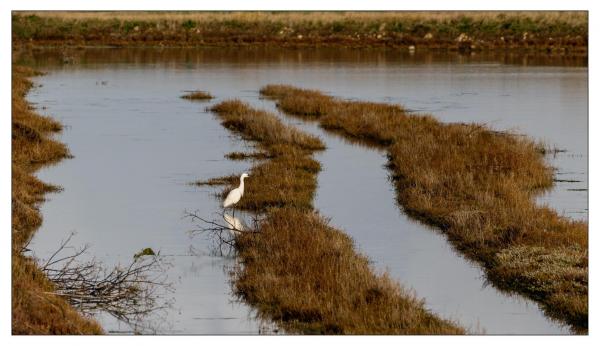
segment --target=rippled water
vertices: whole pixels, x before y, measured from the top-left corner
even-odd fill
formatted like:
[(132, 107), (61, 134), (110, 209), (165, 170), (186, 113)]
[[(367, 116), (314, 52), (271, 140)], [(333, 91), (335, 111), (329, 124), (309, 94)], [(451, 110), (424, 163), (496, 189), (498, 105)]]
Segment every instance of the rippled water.
[[(74, 65), (60, 65), (62, 52), (38, 51), (21, 58), (49, 74), (35, 79), (44, 86), (32, 90), (29, 100), (68, 126), (60, 138), (76, 157), (39, 172), (40, 179), (63, 186), (62, 193), (49, 195), (49, 201), (42, 205), (44, 224), (34, 238), (33, 248), (37, 256), (46, 258), (71, 231), (78, 232), (73, 242), (92, 244), (91, 253), (108, 264), (128, 261), (132, 254), (145, 247), (157, 249), (172, 259), (173, 267), (168, 273), (174, 284), (173, 307), (144, 321), (151, 326), (143, 332), (176, 333), (258, 333), (264, 323), (254, 319), (252, 309), (233, 300), (227, 269), (236, 263), (234, 258), (215, 255), (209, 241), (201, 237), (190, 238), (186, 231), (194, 225), (182, 217), (185, 210), (196, 210), (209, 217), (219, 208), (210, 188), (195, 188), (188, 182), (247, 170), (249, 163), (224, 160), (226, 152), (243, 149), (245, 144), (232, 137), (205, 108), (212, 103), (194, 103), (178, 98), (185, 90), (202, 89), (216, 95), (216, 102), (236, 96), (259, 107), (275, 110), (272, 102), (259, 99), (258, 88), (268, 83), (284, 83), (319, 89), (341, 97), (403, 104), (414, 111), (428, 112), (445, 121), (481, 121), (497, 129), (514, 129), (566, 151), (548, 159), (557, 169), (557, 179), (578, 182), (558, 182), (555, 189), (539, 199), (572, 218), (587, 219), (587, 69), (580, 60), (558, 60), (509, 56), (406, 55), (387, 52), (290, 50), (97, 49), (68, 52), (76, 57)], [(388, 182), (384, 153), (351, 144), (312, 125), (281, 115), (285, 120), (323, 137), (329, 148), (317, 157), (323, 164), (315, 206), (354, 238), (358, 249), (369, 256), (377, 269), (387, 271), (425, 300), (428, 307), (443, 316), (454, 319), (475, 332), (500, 333), (567, 333), (568, 329), (545, 318), (537, 305), (519, 297), (505, 295), (485, 283), (481, 269), (454, 252), (443, 235), (407, 218), (395, 204), (393, 186)], [(122, 332), (131, 328), (106, 316), (99, 317), (107, 331)]]

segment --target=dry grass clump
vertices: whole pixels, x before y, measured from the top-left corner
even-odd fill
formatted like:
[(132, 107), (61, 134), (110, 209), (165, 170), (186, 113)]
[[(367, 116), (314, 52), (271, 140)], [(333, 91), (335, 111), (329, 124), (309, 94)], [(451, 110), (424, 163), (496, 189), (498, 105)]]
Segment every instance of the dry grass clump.
[[(323, 127), (353, 139), (387, 148), (397, 192), (398, 200), (406, 212), (445, 231), (456, 246), (469, 256), (485, 265), (492, 280), (504, 288), (521, 292), (543, 303), (549, 313), (578, 327), (587, 328), (587, 278), (582, 278), (584, 284), (574, 281), (568, 274), (551, 277), (535, 274), (533, 269), (526, 267), (513, 271), (499, 270), (505, 263), (497, 254), (517, 246), (533, 252), (540, 248), (547, 250), (549, 256), (539, 257), (540, 261), (547, 261), (554, 256), (559, 256), (564, 248), (576, 248), (586, 259), (588, 242), (587, 223), (568, 219), (548, 208), (535, 205), (534, 194), (553, 185), (553, 170), (545, 164), (540, 146), (526, 138), (496, 132), (478, 124), (444, 124), (429, 116), (406, 114), (401, 106), (342, 100), (327, 96), (314, 90), (307, 90), (281, 85), (270, 85), (260, 90), (263, 95), (276, 99), (279, 107), (287, 113), (307, 117), (305, 103), (315, 102), (312, 109), (319, 108), (318, 120)], [(583, 263), (568, 262), (564, 264), (574, 270), (587, 272), (587, 261)]]
[(294, 88), (286, 85), (267, 85), (260, 90), (261, 94), (265, 96), (277, 98), (279, 100), (278, 107), (284, 111), (299, 115), (310, 117), (317, 117), (325, 114), (328, 109), (330, 109), (334, 100), (330, 97), (318, 91), (314, 90), (303, 89), (300, 93), (295, 91), (293, 98), (282, 97), (294, 92)]
[(54, 286), (39, 269), (33, 260), (13, 251), (12, 260), (12, 334), (34, 334), (38, 335), (57, 334), (61, 335), (70, 334), (102, 334), (102, 329), (96, 322), (83, 316), (75, 310), (61, 297), (52, 294)]
[(54, 288), (52, 284), (39, 269), (33, 260), (23, 255), (23, 249), (37, 228), (41, 225), (42, 218), (37, 205), (44, 200), (45, 192), (56, 191), (57, 187), (43, 183), (32, 174), (43, 165), (54, 163), (69, 156), (67, 148), (50, 137), (52, 133), (60, 131), (62, 127), (59, 123), (47, 117), (43, 117), (33, 112), (31, 107), (24, 99), (26, 93), (33, 85), (27, 78), (35, 74), (32, 70), (21, 67), (13, 67), (12, 78), (12, 235), (12, 334), (97, 334), (102, 333), (100, 326), (95, 322), (80, 315), (63, 299), (52, 294)]
[(309, 118), (317, 118), (323, 128), (340, 132), (354, 139), (363, 140), (378, 145), (387, 145), (391, 144), (400, 126), (403, 126), (402, 119), (406, 118), (405, 111), (401, 106), (366, 102), (341, 102), (316, 90), (301, 89), (285, 85), (268, 85), (260, 89), (262, 95), (277, 100), (277, 106), (286, 113)]
[(193, 91), (195, 92), (190, 92), (186, 94), (181, 96), (181, 98), (191, 100), (203, 100), (201, 101), (209, 100), (213, 98), (214, 98), (211, 94), (205, 91)]
[(514, 286), (533, 295), (547, 297), (551, 304), (570, 314), (569, 319), (577, 321), (577, 325), (587, 325), (588, 296), (588, 251), (576, 245), (569, 247), (546, 248), (542, 247), (518, 245), (504, 249), (496, 255), (497, 265), (490, 274), (496, 276), (508, 286)]
[[(215, 105), (212, 109), (222, 120), (223, 126), (241, 135), (247, 139), (257, 142), (262, 151), (272, 158), (252, 167), (250, 182), (246, 184), (244, 197), (235, 207), (248, 210), (265, 210), (270, 207), (292, 206), (303, 209), (312, 209), (312, 201), (317, 182), (316, 173), (320, 171), (320, 164), (309, 156), (314, 150), (322, 150), (326, 147), (319, 138), (302, 132), (284, 124), (275, 116), (264, 111), (253, 109), (239, 100), (225, 101)], [(232, 176), (227, 178), (231, 186), (236, 186), (240, 177)]]
[(262, 152), (232, 152), (227, 154), (226, 153), (225, 157), (230, 160), (238, 161), (247, 160), (262, 160), (266, 159), (271, 158), (268, 153)]
[(276, 146), (289, 145), (301, 150), (321, 150), (326, 149), (324, 145), (318, 138), (295, 129), (284, 124), (276, 117), (264, 111), (256, 110), (251, 108), (246, 104), (238, 100), (219, 103), (211, 109), (223, 118), (223, 126), (242, 135), (247, 138), (259, 142), (263, 146), (274, 149), (271, 151), (280, 151)]
[[(313, 152), (324, 149), (323, 143), (317, 138), (299, 131), (282, 123), (275, 115), (250, 108), (247, 104), (236, 100), (222, 102), (213, 108), (226, 127), (255, 142), (261, 151), (268, 153), (270, 159), (258, 162), (252, 167), (243, 198), (235, 207), (266, 214), (266, 218), (260, 225), (259, 233), (243, 233), (237, 236), (235, 245), (243, 265), (235, 271), (235, 291), (258, 309), (259, 313), (280, 323), (288, 330), (304, 333), (335, 334), (457, 334), (465, 331), (450, 322), (440, 319), (426, 310), (423, 303), (384, 276), (378, 276), (373, 273), (366, 258), (356, 253), (351, 239), (340, 231), (330, 227), (325, 220), (312, 211), (312, 201), (317, 185), (316, 177), (320, 169), (320, 164), (311, 157)], [(237, 186), (238, 176), (221, 178), (232, 186)]]
[(355, 47), (413, 47), (451, 50), (524, 49), (548, 52), (587, 52), (588, 16), (585, 11), (460, 11), (416, 12), (406, 11), (370, 12), (153, 12), (134, 11), (118, 12), (39, 12), (15, 12), (12, 17), (13, 41), (19, 43), (50, 44), (114, 45), (163, 46), (245, 45), (312, 46), (332, 45)]
[(239, 179), (240, 178), (232, 175), (231, 176), (217, 177), (211, 178), (204, 180), (200, 180), (190, 183), (191, 185), (202, 186), (219, 186), (228, 185), (233, 182), (237, 179)]

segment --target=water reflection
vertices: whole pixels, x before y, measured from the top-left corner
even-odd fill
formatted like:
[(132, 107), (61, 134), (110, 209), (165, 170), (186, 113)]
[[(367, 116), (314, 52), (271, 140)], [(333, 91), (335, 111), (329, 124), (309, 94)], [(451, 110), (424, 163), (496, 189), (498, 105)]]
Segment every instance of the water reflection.
[[(111, 269), (89, 254), (89, 244), (79, 248), (71, 246), (71, 241), (76, 233), (71, 233), (66, 239), (62, 241), (57, 250), (46, 260), (36, 259), (40, 269), (54, 285), (55, 289), (52, 293), (60, 296), (67, 300), (75, 309), (88, 316), (108, 315), (127, 326), (132, 333), (154, 333), (158, 332), (158, 326), (155, 322), (160, 318), (164, 319), (164, 311), (172, 307), (172, 284), (167, 274), (172, 265), (169, 259), (159, 253), (155, 253), (151, 248), (146, 248), (133, 255), (133, 259), (129, 263), (116, 265)], [(148, 316), (153, 316), (153, 322), (149, 322)]]
[[(215, 212), (216, 217), (211, 219), (203, 216), (200, 211), (190, 212), (184, 211), (184, 217), (190, 220), (194, 227), (189, 232), (192, 237), (202, 235), (212, 242), (212, 254), (218, 256), (227, 256), (233, 258), (235, 257), (235, 238), (241, 233), (248, 232), (252, 232), (256, 233), (258, 229), (257, 225), (258, 219), (253, 216), (251, 217), (247, 212), (240, 215), (243, 219), (237, 217), (224, 211)], [(253, 227), (249, 227), (246, 219), (252, 219)]]
[[(335, 64), (381, 66), (446, 64), (506, 64), (524, 66), (554, 66), (587, 67), (587, 56), (571, 56), (559, 55), (486, 52), (465, 54), (457, 52), (416, 51), (412, 54), (406, 50), (386, 49), (375, 49), (365, 50), (335, 47), (304, 48), (250, 47), (206, 47), (202, 48), (108, 48), (100, 49), (96, 48), (78, 49), (73, 48), (57, 49), (46, 48), (23, 50), (17, 54), (20, 63), (35, 65), (61, 65), (65, 68), (75, 68), (79, 65), (84, 65), (88, 68), (100, 67), (106, 64), (126, 64), (130, 66), (140, 66), (157, 65), (161, 67), (174, 68), (186, 63), (190, 66), (205, 64), (221, 64), (231, 68), (245, 68), (259, 64), (273, 63), (290, 65), (317, 64), (330, 65)], [(73, 59), (65, 65), (65, 57)]]
[(247, 228), (243, 222), (238, 218), (232, 215), (225, 213), (224, 212), (223, 217), (223, 218), (230, 232), (230, 235), (233, 236), (237, 235), (239, 232), (243, 232)]

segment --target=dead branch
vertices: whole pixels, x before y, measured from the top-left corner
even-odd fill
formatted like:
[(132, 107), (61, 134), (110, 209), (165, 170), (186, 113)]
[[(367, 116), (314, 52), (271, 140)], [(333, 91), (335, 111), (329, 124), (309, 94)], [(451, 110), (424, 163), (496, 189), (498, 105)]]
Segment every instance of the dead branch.
[(215, 241), (220, 248), (225, 245), (231, 248), (235, 248), (235, 239), (237, 235), (242, 233), (257, 234), (258, 232), (260, 220), (258, 217), (252, 217), (251, 226), (249, 226), (239, 219), (222, 211), (214, 213), (219, 217), (211, 220), (200, 217), (198, 211), (192, 212), (184, 211), (184, 218), (189, 218), (192, 222), (196, 223), (197, 228), (190, 230), (189, 233), (192, 237), (199, 234), (204, 234), (209, 238)]
[[(118, 265), (108, 271), (100, 262), (93, 259), (83, 262), (79, 260), (88, 249), (87, 245), (79, 249), (74, 249), (68, 245), (74, 234), (72, 233), (62, 242), (57, 250), (45, 261), (38, 261), (41, 269), (55, 285), (55, 291), (45, 293), (64, 297), (72, 305), (84, 313), (92, 314), (98, 311), (103, 311), (128, 324), (134, 324), (144, 316), (156, 311), (169, 307), (172, 303), (168, 301), (159, 303), (158, 298), (164, 296), (164, 291), (172, 291), (172, 287), (167, 281), (166, 271), (169, 264), (164, 261), (159, 254), (134, 256), (133, 262), (125, 266)], [(65, 255), (64, 250), (70, 248), (74, 250), (71, 254)]]

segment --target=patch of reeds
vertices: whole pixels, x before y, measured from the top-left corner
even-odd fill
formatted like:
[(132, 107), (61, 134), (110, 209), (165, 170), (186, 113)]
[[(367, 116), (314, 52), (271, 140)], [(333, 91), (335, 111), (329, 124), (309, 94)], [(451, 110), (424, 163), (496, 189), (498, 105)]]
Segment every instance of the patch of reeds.
[(221, 177), (217, 177), (204, 180), (199, 180), (192, 183), (191, 182), (192, 185), (201, 186), (221, 186), (228, 185), (238, 179), (238, 177), (232, 175), (232, 176)]
[(230, 160), (238, 161), (247, 160), (258, 160), (270, 158), (268, 153), (258, 152), (233, 152), (226, 154), (225, 157)]
[[(319, 138), (304, 133), (284, 124), (275, 116), (264, 111), (257, 110), (238, 100), (221, 102), (211, 109), (221, 118), (223, 126), (249, 140), (256, 142), (262, 152), (266, 153), (272, 158), (253, 166), (251, 174), (251, 180), (246, 184), (244, 197), (236, 206), (237, 208), (255, 211), (259, 210), (263, 211), (271, 207), (292, 206), (303, 209), (311, 209), (313, 196), (317, 184), (316, 175), (320, 170), (320, 164), (309, 155), (316, 150), (322, 150), (326, 147)], [(232, 187), (239, 182), (239, 177), (233, 176), (227, 178)]]
[(308, 46), (337, 45), (353, 47), (409, 47), (458, 50), (513, 49), (517, 48), (550, 52), (587, 52), (588, 16), (585, 11), (445, 11), (415, 12), (408, 11), (368, 12), (145, 12), (141, 11), (111, 12), (69, 12), (48, 11), (44, 12), (15, 12), (12, 18), (13, 42), (52, 45), (76, 44), (85, 45), (146, 46), (150, 45), (191, 46), (214, 45), (265, 45)]
[(243, 234), (236, 238), (236, 247), (244, 265), (235, 273), (235, 292), (258, 309), (260, 314), (281, 322), (286, 329), (311, 334), (459, 334), (465, 332), (453, 323), (439, 318), (427, 310), (422, 302), (387, 276), (374, 274), (367, 258), (356, 253), (352, 239), (341, 231), (330, 227), (324, 218), (312, 212), (286, 207), (269, 210), (268, 218), (261, 224), (259, 234)]
[(525, 137), (493, 131), (485, 126), (474, 124), (445, 124), (428, 115), (407, 114), (401, 106), (368, 102), (348, 101), (328, 96), (316, 90), (307, 90), (284, 85), (268, 85), (261, 90), (262, 95), (275, 99), (279, 108), (288, 114), (318, 120), (322, 127), (352, 139), (386, 148), (399, 202), (407, 213), (429, 224), (440, 227), (461, 252), (485, 265), (490, 280), (501, 288), (520, 292), (540, 302), (551, 316), (566, 321), (577, 328), (587, 329), (587, 258), (588, 236), (587, 223), (560, 216), (550, 208), (537, 205), (534, 200), (535, 195), (553, 185), (553, 170), (545, 164), (542, 147)]
[(32, 259), (26, 256), (27, 244), (42, 222), (42, 217), (39, 211), (39, 205), (44, 199), (44, 194), (59, 189), (40, 181), (33, 173), (42, 166), (54, 163), (70, 155), (65, 145), (51, 138), (52, 134), (62, 129), (61, 124), (50, 118), (41, 116), (33, 111), (31, 105), (26, 102), (25, 95), (33, 85), (28, 78), (36, 74), (31, 69), (20, 67), (13, 67), (12, 74), (12, 257), (12, 334), (97, 334), (102, 333), (100, 326), (94, 321), (79, 314), (62, 298), (52, 294), (54, 287)]
[[(268, 153), (270, 159), (257, 161), (251, 169), (244, 196), (236, 207), (266, 215), (259, 225), (259, 233), (241, 233), (236, 237), (235, 246), (242, 264), (234, 273), (234, 288), (236, 293), (254, 306), (261, 315), (277, 321), (287, 330), (292, 332), (326, 334), (451, 334), (464, 333), (463, 329), (430, 313), (420, 301), (386, 276), (374, 274), (367, 259), (355, 251), (353, 241), (342, 232), (329, 226), (326, 220), (313, 211), (312, 202), (317, 184), (316, 177), (320, 169), (319, 163), (312, 158), (312, 153), (325, 148), (319, 139), (282, 123), (275, 115), (251, 108), (246, 104), (236, 100), (223, 102), (213, 107), (213, 111), (220, 117), (224, 126), (256, 144), (261, 151)], [(232, 187), (238, 184), (238, 176), (226, 177)]]
[(181, 96), (181, 98), (191, 100), (199, 100), (204, 101), (212, 99), (213, 97), (211, 94), (205, 91), (193, 91)]

